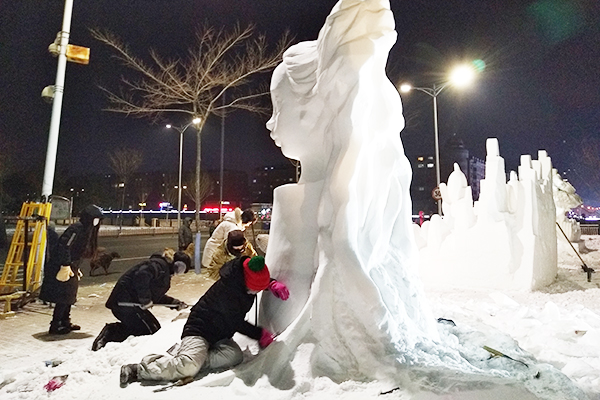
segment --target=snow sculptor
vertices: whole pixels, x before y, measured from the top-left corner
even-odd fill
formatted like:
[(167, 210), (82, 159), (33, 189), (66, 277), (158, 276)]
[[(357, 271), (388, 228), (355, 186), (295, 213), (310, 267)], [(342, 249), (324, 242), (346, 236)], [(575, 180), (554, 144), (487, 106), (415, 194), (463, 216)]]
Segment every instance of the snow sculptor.
[[(428, 311), (418, 281), (418, 255), (411, 226), (410, 165), (404, 153), (399, 134), (404, 125), (400, 96), (385, 74), (386, 56), (397, 38), (388, 0), (341, 0), (334, 7), (315, 41), (301, 42), (289, 48), (273, 74), (271, 85), (273, 115), (267, 124), (273, 139), (285, 156), (301, 161), (302, 173), (298, 183), (275, 188), (271, 231), (266, 262), (272, 268), (273, 276), (288, 283), (291, 296), (289, 302), (275, 302), (268, 293), (262, 297), (260, 308), (260, 324), (281, 335), (279, 339), (291, 352), (301, 343), (312, 343), (311, 364), (313, 371), (336, 380), (391, 377), (399, 365), (407, 365), (427, 356), (423, 344), (437, 338), (435, 322)], [(282, 351), (269, 353), (281, 357)]]

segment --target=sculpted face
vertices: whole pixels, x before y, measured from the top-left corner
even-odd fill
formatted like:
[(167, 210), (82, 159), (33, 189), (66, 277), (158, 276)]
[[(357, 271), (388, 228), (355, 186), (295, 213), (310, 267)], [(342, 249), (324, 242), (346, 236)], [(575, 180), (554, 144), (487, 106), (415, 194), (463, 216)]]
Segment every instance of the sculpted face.
[(266, 126), (271, 132), (270, 136), (274, 141), (277, 146), (281, 147), (282, 152), (285, 156), (293, 159), (300, 160), (305, 149), (305, 137), (301, 128), (303, 111), (301, 106), (294, 97), (286, 76), (285, 69), (285, 65), (281, 64), (274, 70), (271, 86), (271, 95), (273, 107), (273, 113)]

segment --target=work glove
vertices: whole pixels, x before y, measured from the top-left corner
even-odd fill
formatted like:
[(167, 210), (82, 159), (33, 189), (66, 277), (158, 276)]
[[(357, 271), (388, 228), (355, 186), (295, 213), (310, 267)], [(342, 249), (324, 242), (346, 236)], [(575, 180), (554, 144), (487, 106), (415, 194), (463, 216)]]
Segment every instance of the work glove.
[(259, 341), (259, 347), (263, 349), (270, 345), (274, 340), (274, 335), (266, 329), (262, 328), (262, 332), (261, 337)]
[(153, 302), (150, 300), (148, 303), (144, 304), (142, 304), (140, 308), (143, 310), (147, 310), (153, 306)]
[(175, 304), (177, 305), (176, 310), (179, 311), (180, 311), (189, 307), (185, 302), (181, 301), (177, 301)]
[(289, 297), (289, 291), (285, 284), (275, 280), (274, 280), (269, 284), (268, 288), (274, 296), (283, 300), (287, 300)]
[(78, 268), (77, 275), (79, 281), (83, 276), (83, 273), (80, 268), (79, 270)]
[(61, 266), (61, 268), (58, 273), (57, 272), (56, 278), (58, 281), (65, 282), (69, 280), (74, 274), (70, 266), (66, 265), (68, 266)]

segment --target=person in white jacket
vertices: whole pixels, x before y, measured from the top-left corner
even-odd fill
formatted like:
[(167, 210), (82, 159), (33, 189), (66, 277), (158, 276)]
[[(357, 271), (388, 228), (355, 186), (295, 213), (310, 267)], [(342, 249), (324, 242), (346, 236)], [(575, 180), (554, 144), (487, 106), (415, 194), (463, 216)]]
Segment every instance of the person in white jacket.
[(211, 236), (206, 242), (202, 256), (201, 264), (203, 268), (209, 268), (213, 254), (216, 250), (223, 242), (227, 237), (228, 233), (233, 230), (243, 230), (257, 220), (253, 211), (249, 209), (243, 211), (239, 208), (235, 208), (234, 211), (226, 213), (223, 218), (223, 220), (217, 227)]

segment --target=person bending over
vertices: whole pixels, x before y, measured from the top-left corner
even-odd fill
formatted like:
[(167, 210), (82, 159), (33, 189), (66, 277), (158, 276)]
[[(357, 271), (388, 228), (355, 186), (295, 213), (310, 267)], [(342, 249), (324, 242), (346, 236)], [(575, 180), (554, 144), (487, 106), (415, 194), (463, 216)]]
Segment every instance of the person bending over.
[(152, 354), (144, 357), (140, 363), (123, 365), (120, 372), (120, 385), (125, 388), (129, 383), (137, 381), (175, 381), (187, 378), (192, 378), (201, 370), (220, 371), (234, 367), (243, 361), (242, 351), (232, 338), (236, 331), (258, 341), (261, 348), (267, 347), (274, 339), (274, 335), (265, 329), (245, 321), (245, 316), (252, 306), (258, 292), (268, 289), (277, 297), (287, 301), (289, 293), (285, 285), (271, 278), (263, 257), (257, 256), (252, 258), (243, 256), (226, 263), (220, 271), (220, 277), (198, 301), (192, 308), (183, 330), (181, 343), (174, 356)]
[(220, 276), (219, 272), (225, 263), (235, 258), (238, 258), (244, 255), (250, 257), (256, 256), (257, 254), (253, 247), (246, 239), (242, 230), (233, 230), (228, 233), (227, 238), (216, 250), (213, 254), (208, 270), (209, 277), (214, 280), (218, 280)]
[(172, 249), (166, 248), (162, 254), (156, 253), (146, 260), (132, 267), (121, 276), (112, 291), (105, 305), (120, 322), (106, 324), (93, 343), (92, 350), (96, 351), (102, 348), (109, 342), (121, 342), (131, 335), (140, 336), (153, 334), (160, 329), (160, 323), (149, 310), (154, 304), (172, 305), (174, 309), (180, 310), (188, 306), (185, 303), (165, 294), (170, 289), (171, 276), (182, 274), (189, 268), (191, 261), (188, 255), (181, 251), (176, 252)]
[(205, 244), (204, 250), (202, 256), (201, 264), (203, 268), (209, 268), (213, 253), (226, 239), (229, 232), (233, 230), (244, 230), (256, 221), (256, 215), (252, 210), (248, 209), (243, 211), (239, 208), (235, 208), (234, 211), (226, 213), (223, 218), (223, 221), (219, 224)]

